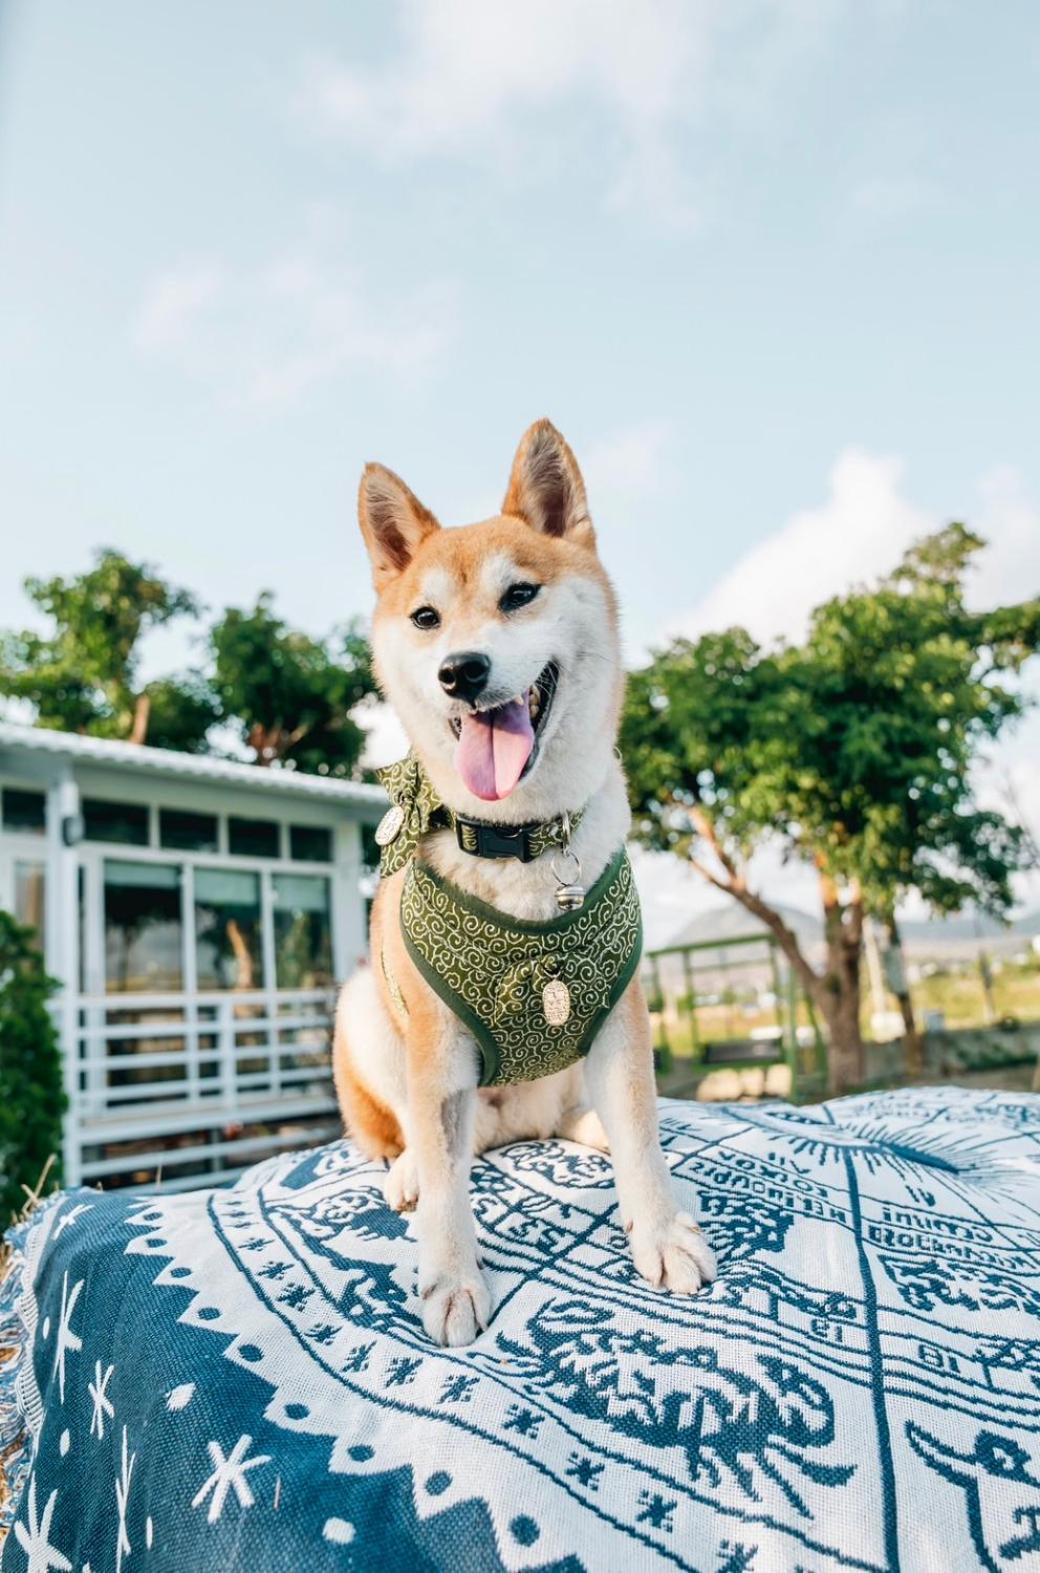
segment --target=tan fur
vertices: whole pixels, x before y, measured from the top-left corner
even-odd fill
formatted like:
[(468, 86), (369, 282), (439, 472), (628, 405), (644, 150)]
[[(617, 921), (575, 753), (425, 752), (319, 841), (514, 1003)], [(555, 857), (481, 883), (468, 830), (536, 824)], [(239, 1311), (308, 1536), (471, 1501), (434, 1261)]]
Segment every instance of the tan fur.
[(351, 1062), (348, 1033), (338, 1025), (333, 1039), (333, 1072), (338, 1101), (346, 1129), (361, 1150), (369, 1157), (375, 1159), (394, 1159), (404, 1150), (404, 1138), (397, 1117), (367, 1090)]

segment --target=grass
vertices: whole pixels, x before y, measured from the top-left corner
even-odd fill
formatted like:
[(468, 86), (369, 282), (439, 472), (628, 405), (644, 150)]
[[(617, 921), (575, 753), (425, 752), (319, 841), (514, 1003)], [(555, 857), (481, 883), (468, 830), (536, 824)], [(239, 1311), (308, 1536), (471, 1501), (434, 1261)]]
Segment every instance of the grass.
[(941, 1011), (948, 1027), (972, 1027), (989, 1025), (992, 1019), (1011, 1017), (1023, 1022), (1040, 1020), (1040, 965), (1006, 963), (993, 973), (991, 982), (992, 1012), (988, 1002), (979, 969), (974, 966), (969, 970), (941, 972), (912, 985), (912, 996), (916, 1013), (922, 1022), (926, 1011)]

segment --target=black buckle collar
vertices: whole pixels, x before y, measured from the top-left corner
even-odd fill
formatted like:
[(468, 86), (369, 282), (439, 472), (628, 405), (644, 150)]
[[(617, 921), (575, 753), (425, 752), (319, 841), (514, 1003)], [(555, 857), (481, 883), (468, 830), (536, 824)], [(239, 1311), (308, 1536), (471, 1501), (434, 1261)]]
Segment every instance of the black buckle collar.
[(524, 863), (532, 861), (538, 854), (532, 844), (532, 832), (544, 828), (538, 824), (520, 825), (505, 825), (466, 819), (455, 814), (454, 825), (458, 846), (467, 853), (489, 859), (515, 858)]

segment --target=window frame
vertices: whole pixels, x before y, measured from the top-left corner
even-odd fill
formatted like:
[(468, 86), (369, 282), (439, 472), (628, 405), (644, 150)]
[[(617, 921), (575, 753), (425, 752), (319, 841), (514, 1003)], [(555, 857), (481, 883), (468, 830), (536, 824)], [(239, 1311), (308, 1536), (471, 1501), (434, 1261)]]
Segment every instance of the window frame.
[[(337, 942), (341, 920), (337, 890), (336, 823), (322, 822), (332, 833), (332, 860), (327, 863), (305, 862), (288, 856), (290, 822), (305, 822), (291, 804), (278, 820), (281, 856), (275, 857), (231, 853), (227, 848), (227, 809), (197, 809), (201, 812), (215, 812), (218, 816), (220, 848), (217, 852), (165, 848), (159, 845), (159, 808), (171, 806), (188, 809), (189, 804), (171, 804), (167, 793), (150, 799), (151, 840), (149, 846), (83, 841), (78, 850), (83, 876), (83, 934), (81, 967), (83, 998), (95, 1002), (125, 997), (107, 994), (105, 973), (104, 862), (111, 859), (178, 867), (181, 873), (182, 988), (168, 997), (186, 1001), (234, 992), (199, 989), (196, 964), (194, 878), (199, 867), (255, 873), (259, 877), (261, 909), (261, 952), (264, 983), (250, 994), (265, 995), (328, 992), (343, 980), (336, 975)], [(283, 990), (278, 986), (274, 912), (274, 875), (294, 873), (327, 880), (329, 903), (328, 919), (333, 981), (327, 990)]]

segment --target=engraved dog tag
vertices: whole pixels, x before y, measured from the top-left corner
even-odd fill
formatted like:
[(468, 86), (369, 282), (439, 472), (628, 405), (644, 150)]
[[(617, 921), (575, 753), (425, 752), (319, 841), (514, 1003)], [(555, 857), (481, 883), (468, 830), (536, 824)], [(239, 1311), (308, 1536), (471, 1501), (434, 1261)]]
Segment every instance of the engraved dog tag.
[(375, 832), (375, 840), (378, 846), (384, 847), (390, 844), (399, 834), (403, 825), (405, 816), (404, 811), (400, 805), (395, 804), (388, 809), (379, 823)]
[(561, 1026), (567, 1022), (571, 1013), (571, 1001), (570, 992), (566, 984), (561, 979), (552, 979), (544, 987), (542, 993), (543, 1012), (548, 1025), (555, 1027)]

